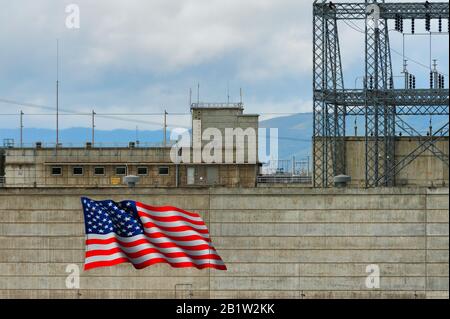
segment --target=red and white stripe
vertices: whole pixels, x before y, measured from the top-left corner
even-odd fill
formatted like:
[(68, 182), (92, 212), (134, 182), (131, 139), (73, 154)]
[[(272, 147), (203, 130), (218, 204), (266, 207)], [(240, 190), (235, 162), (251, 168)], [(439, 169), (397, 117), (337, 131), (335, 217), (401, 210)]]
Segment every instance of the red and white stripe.
[(226, 266), (211, 243), (207, 227), (200, 216), (196, 213), (186, 211), (179, 208), (170, 206), (158, 207), (151, 206), (136, 202), (137, 209), (139, 217), (144, 227), (145, 234), (128, 237), (122, 237), (114, 233), (102, 235), (96, 234), (87, 234), (86, 249), (85, 270), (100, 267), (111, 266), (126, 262), (132, 263), (136, 269), (141, 269), (157, 263), (167, 263), (176, 268), (187, 267), (194, 267), (199, 269), (212, 268), (226, 270)]

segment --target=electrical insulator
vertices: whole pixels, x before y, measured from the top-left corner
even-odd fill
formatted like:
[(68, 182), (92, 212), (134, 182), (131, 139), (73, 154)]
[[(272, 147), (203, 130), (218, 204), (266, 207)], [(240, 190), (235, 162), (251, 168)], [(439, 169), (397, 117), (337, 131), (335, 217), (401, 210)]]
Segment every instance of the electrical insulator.
[(445, 88), (445, 78), (443, 74), (442, 77), (442, 88)]
[(400, 18), (400, 32), (403, 33), (403, 19)]
[(401, 32), (402, 28), (402, 21), (400, 15), (396, 14), (395, 21), (395, 26), (396, 24), (395, 30)]
[(425, 25), (426, 31), (430, 31), (431, 27), (430, 29), (431, 24), (430, 21), (430, 16), (427, 12), (425, 20)]
[(443, 18), (439, 17), (438, 22), (438, 31), (441, 32), (442, 32), (442, 19)]
[(416, 79), (414, 75), (413, 77), (413, 89), (417, 88), (416, 87)]
[(394, 84), (393, 83), (393, 77), (390, 77), (389, 81), (389, 85), (390, 89), (393, 89)]
[(412, 84), (412, 75), (409, 75), (409, 88), (411, 89), (413, 85)]
[(411, 33), (414, 34), (415, 32), (415, 19), (413, 19), (415, 18), (411, 19)]
[(373, 89), (373, 78), (374, 77), (370, 76), (369, 81), (369, 85), (370, 89)]
[(430, 72), (430, 88), (433, 89), (433, 72)]

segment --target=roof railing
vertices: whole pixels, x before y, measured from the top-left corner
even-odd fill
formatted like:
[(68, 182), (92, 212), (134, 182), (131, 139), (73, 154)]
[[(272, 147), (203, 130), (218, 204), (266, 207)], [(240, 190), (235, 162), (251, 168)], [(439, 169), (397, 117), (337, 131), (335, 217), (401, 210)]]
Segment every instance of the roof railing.
[(243, 103), (239, 102), (240, 103), (223, 102), (225, 103), (212, 103), (200, 102), (196, 102), (191, 104), (191, 108), (234, 108), (243, 109)]

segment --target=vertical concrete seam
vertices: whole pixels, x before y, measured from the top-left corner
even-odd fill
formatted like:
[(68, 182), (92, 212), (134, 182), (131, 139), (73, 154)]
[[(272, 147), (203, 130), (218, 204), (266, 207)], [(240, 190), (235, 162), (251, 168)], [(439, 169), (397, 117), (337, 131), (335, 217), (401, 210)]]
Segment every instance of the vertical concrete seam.
[[(213, 237), (213, 236), (211, 233), (212, 228), (211, 227), (211, 188), (212, 187), (208, 188), (208, 225), (211, 241)], [(208, 289), (209, 299), (211, 299), (211, 268), (208, 268)], [(211, 249), (209, 246), (209, 254), (211, 254)]]
[(428, 213), (428, 203), (429, 195), (428, 188), (425, 193), (425, 197), (424, 224), (424, 232), (425, 236), (424, 240), (425, 250), (425, 254), (424, 258), (425, 264), (425, 270), (424, 268), (425, 274), (425, 298), (427, 298), (428, 284), (428, 257), (427, 259), (428, 253), (428, 230), (427, 232), (428, 224), (428, 217), (427, 219)]

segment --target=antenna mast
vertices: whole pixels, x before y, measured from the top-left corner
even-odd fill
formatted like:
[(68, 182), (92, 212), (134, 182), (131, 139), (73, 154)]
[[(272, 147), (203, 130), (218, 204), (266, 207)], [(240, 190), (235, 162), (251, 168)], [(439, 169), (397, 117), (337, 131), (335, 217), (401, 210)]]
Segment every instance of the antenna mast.
[(56, 147), (58, 147), (59, 143), (59, 39), (57, 39), (56, 42), (56, 51), (57, 55), (56, 62)]

